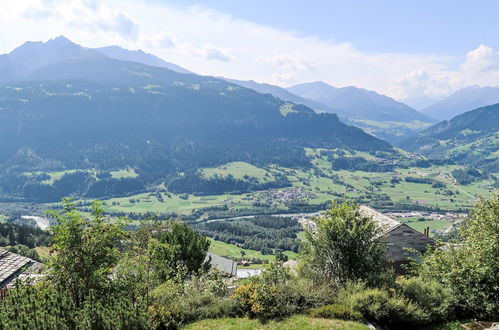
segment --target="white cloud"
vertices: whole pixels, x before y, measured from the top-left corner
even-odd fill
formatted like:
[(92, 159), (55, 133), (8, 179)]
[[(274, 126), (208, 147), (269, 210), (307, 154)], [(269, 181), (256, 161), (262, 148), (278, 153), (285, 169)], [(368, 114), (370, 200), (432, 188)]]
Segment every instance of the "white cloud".
[(495, 71), (499, 70), (499, 53), (490, 47), (485, 45), (481, 45), (474, 50), (470, 51), (467, 55), (466, 59), (462, 66), (462, 71), (472, 74), (478, 74), (487, 73), (491, 71)]
[(231, 60), (235, 58), (229, 55), (229, 51), (226, 49), (221, 49), (211, 45), (207, 44), (208, 45), (204, 45), (199, 54), (203, 57), (210, 60), (225, 61), (229, 61)]
[(0, 13), (0, 52), (7, 52), (27, 40), (46, 40), (62, 34), (76, 42), (89, 47), (95, 47), (115, 44), (132, 49), (140, 48), (200, 74), (242, 79), (248, 79), (275, 84), (288, 85), (306, 81), (322, 80), (336, 86), (355, 85), (404, 100), (418, 97), (437, 98), (470, 84), (499, 84), (499, 55), (496, 50), (483, 45), (468, 53), (463, 63), (455, 68), (456, 58), (435, 54), (371, 53), (362, 52), (350, 43), (339, 43), (314, 37), (305, 37), (248, 21), (237, 19), (229, 15), (201, 7), (179, 8), (163, 3), (132, 0), (1, 0), (3, 9)]

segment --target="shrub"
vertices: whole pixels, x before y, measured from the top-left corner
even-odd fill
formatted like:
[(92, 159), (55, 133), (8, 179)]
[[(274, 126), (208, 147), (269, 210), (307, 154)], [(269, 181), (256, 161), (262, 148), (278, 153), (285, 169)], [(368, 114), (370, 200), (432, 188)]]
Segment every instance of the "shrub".
[(428, 314), (430, 319), (435, 322), (445, 321), (452, 315), (452, 294), (450, 290), (434, 280), (426, 280), (419, 277), (413, 277), (409, 278), (399, 277), (396, 282), (398, 291), (407, 299), (424, 309)]
[(311, 307), (316, 307), (331, 302), (332, 292), (328, 287), (315, 285), (311, 280), (294, 278), (289, 273), (287, 269), (278, 264), (274, 263), (260, 276), (251, 278), (249, 283), (241, 285), (235, 289), (233, 297), (238, 302), (241, 313), (261, 319), (269, 319), (287, 316), (302, 311)]
[(227, 289), (223, 280), (218, 273), (209, 273), (199, 276), (195, 276), (188, 280), (177, 282), (173, 280), (169, 280), (155, 289), (152, 293), (152, 303), (148, 310), (150, 321), (153, 326), (160, 329), (174, 329), (191, 322), (202, 319), (236, 316), (238, 304), (235, 300), (227, 297)]
[(287, 286), (283, 285), (271, 285), (256, 282), (242, 285), (235, 289), (233, 298), (239, 303), (239, 307), (242, 312), (250, 317), (254, 317), (265, 320), (280, 317), (288, 316), (296, 312), (297, 308), (292, 290)]
[(326, 283), (314, 282), (313, 280), (301, 277), (292, 277), (288, 283), (289, 287), (294, 291), (297, 297), (297, 306), (298, 310), (305, 310), (309, 308), (313, 308), (331, 304), (333, 301), (335, 293), (331, 287)]
[(19, 283), (16, 288), (8, 291), (7, 297), (0, 301), (0, 329), (131, 329), (151, 329), (141, 305), (135, 305), (127, 296), (109, 295), (104, 295), (91, 291), (84, 302), (79, 307), (74, 303), (71, 296), (66, 290), (57, 288), (46, 283), (39, 286), (26, 286)]
[(345, 320), (350, 320), (357, 321), (362, 319), (362, 314), (346, 306), (337, 304), (331, 304), (333, 305), (328, 305), (316, 308), (310, 309), (309, 313), (312, 317), (321, 318), (333, 318)]
[(364, 284), (360, 282), (354, 283), (350, 282), (340, 289), (336, 299), (336, 303), (346, 306), (360, 313), (368, 320), (382, 324), (391, 324), (389, 323), (400, 324), (404, 323), (413, 324), (418, 324), (427, 323), (429, 320), (428, 314), (420, 307), (394, 291), (381, 288), (366, 288)]
[(480, 200), (470, 214), (459, 227), (459, 237), (461, 245), (449, 245), (446, 249), (437, 249), (425, 255), (419, 269), (420, 274), (422, 278), (437, 281), (447, 288), (452, 291), (456, 312), (465, 317), (488, 319), (499, 319), (499, 313), (499, 226), (499, 193), (495, 193), (489, 200)]

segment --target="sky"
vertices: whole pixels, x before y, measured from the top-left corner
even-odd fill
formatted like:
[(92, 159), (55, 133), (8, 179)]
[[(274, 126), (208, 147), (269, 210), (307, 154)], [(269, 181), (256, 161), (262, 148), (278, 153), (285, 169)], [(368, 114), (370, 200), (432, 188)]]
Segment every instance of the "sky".
[(130, 49), (141, 49), (200, 74), (263, 82), (286, 87), (299, 83), (320, 80), (337, 87), (353, 85), (381, 93), (420, 108), (446, 96), (459, 89), (472, 85), (499, 85), (499, 21), (495, 17), (499, 11), (499, 2), (480, 0), (399, 1), (319, 0), (255, 0), (249, 1), (217, 0), (0, 0), (0, 53), (8, 53), (26, 41), (44, 41), (62, 35), (86, 47), (117, 45)]

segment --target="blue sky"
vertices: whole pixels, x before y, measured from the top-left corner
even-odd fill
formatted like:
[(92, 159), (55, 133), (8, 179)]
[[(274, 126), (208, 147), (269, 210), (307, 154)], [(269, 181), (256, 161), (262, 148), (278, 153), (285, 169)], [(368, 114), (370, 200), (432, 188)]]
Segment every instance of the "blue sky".
[(275, 27), (279, 29), (294, 31), (300, 34), (317, 36), (339, 42), (350, 42), (356, 45), (360, 50), (368, 52), (390, 52), (437, 53), (461, 56), (468, 51), (482, 44), (487, 44), (495, 48), (499, 47), (499, 21), (497, 17), (499, 10), (499, 1), (486, 1), (482, 0), (468, 1), (446, 0), (393, 1), (325, 0), (300, 1), (294, 0), (259, 0), (245, 1), (211, 0), (198, 1), (188, 0), (177, 0), (173, 1), (158, 1), (171, 3), (178, 7), (186, 7), (194, 5), (200, 5), (230, 13), (236, 17)]
[(2, 4), (0, 15), (0, 53), (7, 53), (27, 40), (47, 40), (62, 34), (75, 42), (88, 47), (117, 45), (130, 49), (141, 49), (200, 74), (270, 83), (285, 87), (302, 82), (321, 80), (338, 87), (353, 85), (390, 96), (419, 108), (447, 95), (458, 89), (472, 85), (499, 85), (499, 20), (495, 17), (499, 11), (499, 1), (472, 1), (456, 0), (420, 1), (358, 0), (331, 1), (255, 0), (249, 1), (215, 0), (18, 0), (14, 1), (0, 0)]

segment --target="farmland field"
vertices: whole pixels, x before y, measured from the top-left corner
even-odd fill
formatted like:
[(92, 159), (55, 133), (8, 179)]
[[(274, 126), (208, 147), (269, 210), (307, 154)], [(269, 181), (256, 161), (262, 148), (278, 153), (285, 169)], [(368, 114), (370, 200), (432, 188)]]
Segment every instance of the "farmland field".
[[(211, 245), (210, 246), (209, 251), (213, 253), (230, 258), (240, 258), (243, 256), (240, 252), (244, 252), (244, 257), (249, 259), (253, 258), (257, 259), (273, 261), (275, 259), (274, 255), (265, 255), (258, 251), (240, 248), (234, 245), (214, 240), (210, 238)], [(291, 259), (296, 259), (297, 255), (295, 252), (288, 251), (283, 252)]]
[[(297, 188), (303, 189), (296, 197), (296, 201), (304, 202), (310, 205), (318, 205), (332, 200), (346, 198), (361, 198), (367, 202), (380, 198), (395, 203), (411, 204), (448, 210), (467, 209), (474, 205), (478, 196), (489, 197), (494, 190), (492, 179), (481, 180), (467, 185), (456, 184), (446, 173), (461, 167), (456, 165), (436, 166), (425, 168), (396, 169), (389, 172), (377, 172), (334, 170), (329, 162), (323, 159), (315, 160), (317, 166), (309, 170), (285, 168), (276, 166), (261, 168), (242, 162), (230, 163), (220, 167), (203, 169), (203, 173), (207, 177), (231, 175), (242, 180), (250, 178), (265, 182), (272, 179), (276, 173), (285, 174), (292, 187), (277, 189), (285, 192)], [(176, 194), (171, 192), (144, 193), (125, 197), (104, 199), (104, 207), (106, 211), (132, 213), (173, 213), (181, 215), (190, 215), (193, 211), (207, 208), (224, 206), (229, 210), (238, 210), (251, 209), (258, 214), (258, 208), (263, 209), (271, 207), (284, 211), (289, 207), (289, 201), (267, 197), (268, 191), (254, 191), (249, 193), (210, 195)], [(441, 184), (409, 182), (410, 178), (424, 178)]]
[(407, 218), (400, 221), (406, 224), (410, 227), (418, 231), (423, 233), (425, 228), (429, 227), (430, 229), (430, 236), (434, 236), (433, 230), (444, 230), (452, 226), (453, 222), (448, 220), (430, 220), (426, 219), (422, 220), (422, 221), (416, 218)]

